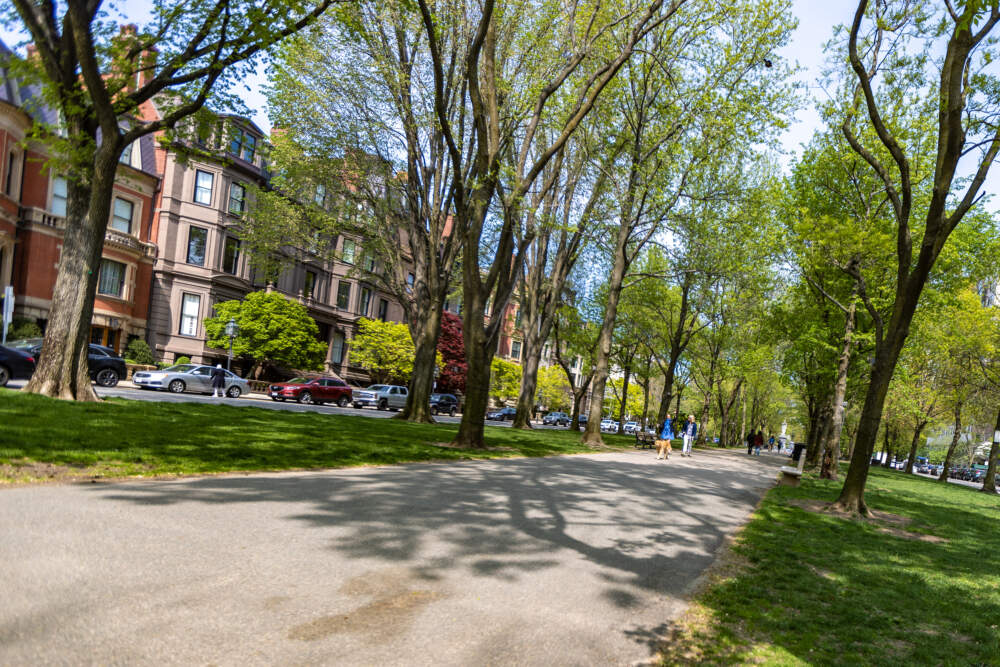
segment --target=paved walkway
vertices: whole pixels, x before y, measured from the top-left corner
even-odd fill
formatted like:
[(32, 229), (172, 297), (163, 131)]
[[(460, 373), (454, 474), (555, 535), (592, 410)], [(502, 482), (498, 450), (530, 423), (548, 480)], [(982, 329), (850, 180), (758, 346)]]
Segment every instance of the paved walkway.
[(338, 665), (627, 664), (647, 659), (666, 621), (683, 610), (685, 591), (712, 560), (723, 539), (742, 524), (763, 492), (773, 484), (780, 461), (715, 451), (662, 462), (647, 451), (451, 464), (421, 464), (321, 472), (251, 475), (105, 485), (36, 486), (0, 490), (0, 561), (3, 565), (3, 602), (0, 606), (0, 664), (334, 664)]

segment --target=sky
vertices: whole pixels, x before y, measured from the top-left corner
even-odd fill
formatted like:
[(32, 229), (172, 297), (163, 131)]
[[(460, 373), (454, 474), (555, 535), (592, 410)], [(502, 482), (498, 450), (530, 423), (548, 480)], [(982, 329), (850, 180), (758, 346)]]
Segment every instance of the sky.
[[(793, 0), (793, 14), (800, 20), (790, 43), (776, 54), (780, 58), (797, 63), (802, 69), (797, 78), (806, 85), (812, 97), (822, 99), (823, 93), (815, 83), (825, 61), (823, 46), (832, 37), (834, 25), (851, 21), (855, 2), (848, 0)], [(794, 121), (780, 139), (786, 154), (785, 165), (795, 155), (800, 154), (802, 145), (808, 142), (815, 130), (822, 126), (814, 105), (811, 101), (796, 113)], [(273, 125), (267, 115), (266, 101), (261, 91), (266, 82), (266, 65), (260, 64), (255, 75), (243, 81), (246, 88), (245, 102), (252, 111), (252, 120), (268, 133)], [(150, 17), (150, 0), (124, 0), (116, 3), (123, 22), (145, 23)], [(23, 40), (23, 36), (1, 25), (0, 37), (10, 47)], [(986, 187), (993, 192), (992, 184), (1000, 185), (1000, 169), (994, 169)]]

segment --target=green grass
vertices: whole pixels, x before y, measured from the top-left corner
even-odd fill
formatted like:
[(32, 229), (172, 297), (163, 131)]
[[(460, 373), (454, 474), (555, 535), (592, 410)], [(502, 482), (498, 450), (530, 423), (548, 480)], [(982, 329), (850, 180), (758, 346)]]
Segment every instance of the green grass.
[[(434, 445), (449, 442), (457, 431), (457, 424), (423, 425), (399, 421), (313, 412), (302, 413), (198, 403), (163, 403), (114, 399), (98, 403), (72, 403), (0, 389), (0, 482), (25, 481), (45, 475), (46, 464), (72, 469), (55, 471), (54, 477), (103, 476), (161, 475), (320, 468), (423, 461), (546, 455), (594, 451), (579, 444), (580, 433), (552, 430), (525, 431), (486, 426), (487, 451), (454, 450)], [(606, 434), (605, 441), (610, 447), (631, 447), (633, 438)]]
[(789, 501), (816, 500), (833, 501), (842, 484), (807, 477), (800, 488), (778, 487), (769, 493), (735, 545), (735, 564), (698, 598), (679, 637), (664, 651), (664, 663), (736, 664), (967, 665), (1000, 665), (1000, 498), (963, 487), (872, 468), (865, 497), (871, 509), (911, 518), (904, 531), (944, 538), (941, 542), (920, 541), (879, 531), (880, 522), (855, 521), (794, 506)]

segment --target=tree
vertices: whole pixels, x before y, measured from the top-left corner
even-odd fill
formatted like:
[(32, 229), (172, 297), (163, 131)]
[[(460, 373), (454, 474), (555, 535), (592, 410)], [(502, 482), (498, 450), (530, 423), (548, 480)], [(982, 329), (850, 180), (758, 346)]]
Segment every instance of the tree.
[[(48, 143), (54, 164), (67, 170), (68, 194), (66, 225), (41, 360), (25, 391), (68, 399), (97, 400), (88, 376), (87, 343), (117, 165), (123, 149), (146, 134), (171, 131), (182, 120), (200, 111), (210, 98), (216, 106), (234, 106), (238, 95), (228, 88), (244, 77), (256, 55), (315, 20), (334, 0), (196, 0), (153, 3), (154, 18), (147, 31), (128, 27), (114, 38), (105, 23), (101, 0), (75, 1), (64, 4), (49, 1), (13, 0), (13, 6), (37, 50), (37, 56), (21, 63), (19, 69), (29, 81), (40, 84), (43, 98), (59, 112), (60, 127), (34, 126), (34, 138)], [(157, 115), (152, 121), (143, 111), (155, 100)]]
[(374, 383), (385, 384), (394, 381), (405, 381), (413, 370), (414, 344), (406, 325), (362, 318), (359, 321), (358, 332), (351, 341), (350, 355), (351, 362), (367, 370)]
[(460, 317), (452, 313), (446, 311), (442, 313), (441, 329), (437, 345), (437, 352), (441, 359), (441, 368), (437, 381), (437, 391), (464, 393), (467, 365), (464, 358), (464, 346), (462, 332), (462, 321)]
[(231, 318), (239, 326), (239, 334), (233, 341), (233, 355), (252, 358), (255, 364), (249, 375), (257, 378), (264, 363), (296, 369), (309, 370), (321, 370), (327, 347), (317, 339), (319, 331), (315, 322), (308, 314), (306, 307), (275, 292), (258, 291), (249, 294), (241, 301), (234, 300), (219, 303), (214, 306), (215, 316), (204, 320), (208, 346), (223, 349), (228, 348), (229, 339), (225, 332), (226, 325)]
[(519, 364), (494, 357), (492, 361), (491, 380), (489, 391), (490, 395), (496, 402), (505, 403), (514, 399), (518, 396), (520, 387), (521, 369)]
[[(932, 10), (927, 2), (879, 2), (870, 8), (868, 0), (860, 0), (846, 41), (847, 56), (856, 85), (841, 129), (850, 146), (881, 179), (895, 220), (896, 272), (891, 314), (888, 320), (861, 294), (864, 304), (875, 323), (875, 354), (851, 463), (837, 504), (846, 511), (868, 516), (864, 492), (887, 390), (924, 287), (947, 240), (981, 196), (981, 188), (1000, 148), (1000, 128), (993, 120), (1000, 107), (1000, 87), (988, 68), (996, 53), (992, 33), (1000, 19), (1000, 2), (966, 2)], [(915, 212), (915, 178), (925, 166), (931, 174), (928, 201)], [(935, 146), (909, 144), (907, 140), (924, 134), (910, 130), (921, 123), (934, 126)], [(857, 129), (862, 113), (879, 141), (866, 145)], [(959, 160), (964, 159), (972, 175), (968, 180), (959, 177)], [(935, 114), (919, 115), (926, 108), (921, 102), (930, 99)], [(945, 43), (934, 41), (943, 36)]]
[(557, 366), (547, 366), (539, 369), (537, 376), (537, 401), (549, 411), (564, 411), (571, 408), (571, 388), (563, 371)]
[(146, 341), (140, 338), (134, 338), (128, 345), (124, 355), (126, 359), (129, 359), (138, 364), (153, 364), (154, 360), (151, 349)]

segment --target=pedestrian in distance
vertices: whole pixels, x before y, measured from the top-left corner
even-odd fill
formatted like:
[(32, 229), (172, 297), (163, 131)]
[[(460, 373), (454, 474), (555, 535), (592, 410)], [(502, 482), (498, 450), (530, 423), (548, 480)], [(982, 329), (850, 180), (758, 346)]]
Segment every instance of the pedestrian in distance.
[(747, 433), (746, 439), (747, 451), (748, 455), (752, 455), (755, 438), (755, 433), (751, 430)]
[(211, 376), (213, 391), (213, 398), (221, 398), (225, 397), (225, 387), (226, 375), (220, 363), (214, 368), (212, 369)]
[(667, 413), (666, 418), (661, 427), (659, 438), (656, 443), (658, 451), (657, 459), (667, 459), (672, 450), (671, 441), (673, 437), (672, 417)]
[(773, 435), (771, 435), (768, 442), (769, 450), (771, 453), (774, 449), (775, 443), (775, 439)]
[(690, 457), (691, 453), (691, 449), (698, 430), (694, 415), (690, 414), (687, 421), (682, 428), (683, 442), (682, 456), (686, 456)]
[(759, 429), (756, 434), (754, 441), (754, 452), (756, 456), (760, 456), (761, 449), (764, 443), (764, 437), (762, 432), (763, 431)]

